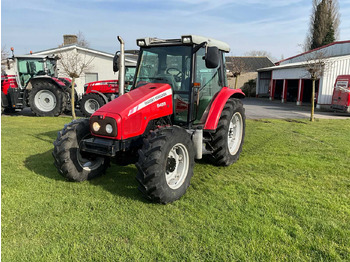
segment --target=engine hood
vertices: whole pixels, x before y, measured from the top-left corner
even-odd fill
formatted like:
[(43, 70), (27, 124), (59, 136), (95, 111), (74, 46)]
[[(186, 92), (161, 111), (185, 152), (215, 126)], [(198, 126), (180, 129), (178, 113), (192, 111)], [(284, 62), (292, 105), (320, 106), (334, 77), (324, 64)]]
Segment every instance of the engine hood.
[(172, 91), (170, 84), (154, 83), (150, 83), (135, 89), (113, 100), (96, 111), (92, 116), (102, 116), (102, 118), (109, 117), (115, 118), (119, 122), (118, 127), (118, 135), (117, 139), (125, 139), (143, 134), (143, 133), (147, 126), (149, 121), (154, 119), (173, 114)]

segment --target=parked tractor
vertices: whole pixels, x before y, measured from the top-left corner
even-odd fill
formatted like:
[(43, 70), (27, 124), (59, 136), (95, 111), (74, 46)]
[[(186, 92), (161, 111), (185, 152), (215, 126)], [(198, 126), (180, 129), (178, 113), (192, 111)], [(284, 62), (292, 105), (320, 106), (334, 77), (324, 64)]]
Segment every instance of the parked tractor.
[(13, 56), (7, 60), (6, 67), (6, 71), (2, 72), (1, 81), (1, 92), (2, 111), (13, 112), (17, 110), (22, 110), (25, 106), (30, 106), (31, 110), (38, 116), (57, 116), (70, 108), (70, 94), (71, 84), (70, 79), (57, 77), (56, 63), (58, 58), (53, 56), (22, 55), (24, 56)]
[(159, 203), (170, 203), (183, 196), (189, 186), (193, 171), (195, 159), (201, 159), (205, 154), (217, 166), (227, 166), (237, 161), (242, 150), (245, 132), (245, 113), (241, 100), (246, 95), (239, 89), (229, 89), (227, 84), (224, 54), (230, 51), (229, 45), (214, 39), (192, 35), (186, 35), (178, 39), (165, 40), (154, 38), (137, 39), (137, 44), (140, 48), (138, 63), (133, 84), (130, 91), (124, 95), (124, 43), (120, 36), (121, 50), (120, 55), (115, 57), (114, 67), (119, 70), (119, 97), (99, 109), (88, 119), (79, 119), (68, 124), (59, 133), (54, 145), (53, 157), (59, 173), (70, 181), (82, 181), (92, 179), (101, 175), (106, 171), (111, 160), (118, 164), (123, 165), (135, 161), (138, 172), (136, 176), (140, 190), (146, 198)]
[[(101, 107), (114, 99), (119, 96), (119, 91), (118, 80), (103, 80), (101, 81), (96, 81), (88, 83), (84, 85), (84, 94), (82, 98), (79, 103), (80, 103), (80, 110), (85, 116), (90, 117), (95, 111)], [(135, 74), (136, 66), (125, 66), (125, 79), (128, 84), (125, 88), (127, 92), (131, 87), (133, 80)]]

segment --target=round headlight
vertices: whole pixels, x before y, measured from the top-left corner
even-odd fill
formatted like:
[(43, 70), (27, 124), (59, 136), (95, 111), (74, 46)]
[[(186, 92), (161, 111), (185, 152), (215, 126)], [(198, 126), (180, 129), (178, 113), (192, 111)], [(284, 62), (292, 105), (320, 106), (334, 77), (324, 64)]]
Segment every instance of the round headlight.
[(107, 124), (106, 127), (106, 131), (109, 135), (110, 134), (113, 132), (113, 128), (111, 124)]
[(94, 122), (92, 126), (94, 131), (96, 132), (99, 131), (100, 127), (101, 127), (99, 123), (98, 122)]

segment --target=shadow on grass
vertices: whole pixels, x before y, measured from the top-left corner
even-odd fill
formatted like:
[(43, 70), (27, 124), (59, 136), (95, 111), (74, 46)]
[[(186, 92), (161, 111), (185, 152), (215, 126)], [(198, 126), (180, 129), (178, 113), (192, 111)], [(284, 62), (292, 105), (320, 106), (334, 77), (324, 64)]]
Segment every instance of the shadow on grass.
[[(118, 166), (112, 163), (103, 176), (94, 179), (87, 182), (92, 185), (101, 187), (113, 194), (128, 198), (135, 200), (144, 202), (149, 203), (143, 197), (137, 188), (137, 183), (135, 179), (137, 171), (136, 167), (134, 165), (124, 166)], [(26, 158), (24, 163), (27, 168), (37, 174), (47, 178), (59, 181), (65, 181), (66, 179), (61, 176), (54, 165), (54, 160), (52, 156), (52, 150), (45, 151), (46, 152), (30, 156)], [(54, 132), (47, 132), (47, 133), (39, 135), (38, 139), (42, 139), (47, 142), (46, 135), (52, 136)], [(73, 182), (67, 181), (67, 183), (75, 183)]]

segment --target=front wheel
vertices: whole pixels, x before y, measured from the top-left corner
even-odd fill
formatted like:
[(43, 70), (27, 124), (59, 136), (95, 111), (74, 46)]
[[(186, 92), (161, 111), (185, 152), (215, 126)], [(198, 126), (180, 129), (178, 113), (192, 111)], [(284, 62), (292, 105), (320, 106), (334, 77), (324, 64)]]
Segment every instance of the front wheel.
[(171, 127), (161, 128), (151, 132), (147, 139), (145, 139), (143, 147), (139, 151), (139, 160), (136, 164), (138, 171), (136, 179), (139, 183), (139, 189), (146, 197), (152, 201), (166, 204), (174, 201), (180, 198), (186, 191), (190, 184), (190, 181), (193, 174), (194, 160), (194, 154), (193, 143), (189, 135), (185, 129), (175, 126)]
[(89, 117), (97, 110), (105, 104), (105, 102), (103, 98), (97, 94), (93, 93), (89, 93), (89, 94), (84, 95), (80, 103), (80, 109), (83, 114), (87, 117)]
[(58, 137), (54, 143), (54, 150), (52, 154), (54, 158), (56, 167), (61, 175), (69, 180), (78, 182), (80, 181), (89, 180), (103, 174), (109, 165), (109, 158), (104, 157), (87, 153), (80, 150), (82, 140), (91, 137), (89, 127), (89, 119), (79, 119), (71, 122), (70, 124), (66, 125), (64, 129), (58, 133)]
[(221, 166), (226, 166), (230, 165), (238, 160), (241, 152), (244, 140), (245, 132), (245, 114), (242, 102), (237, 99), (230, 98), (226, 103), (220, 117), (216, 131), (213, 136), (212, 140), (211, 145), (214, 150), (212, 155), (214, 159), (214, 164)]

